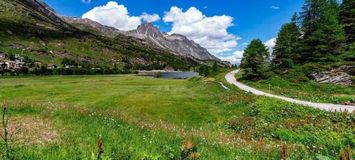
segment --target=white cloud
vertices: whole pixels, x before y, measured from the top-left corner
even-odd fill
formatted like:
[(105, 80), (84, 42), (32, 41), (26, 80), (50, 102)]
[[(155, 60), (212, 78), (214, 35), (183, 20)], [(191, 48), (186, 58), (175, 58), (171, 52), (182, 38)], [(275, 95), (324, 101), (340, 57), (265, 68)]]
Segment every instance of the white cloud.
[(96, 7), (89, 11), (84, 14), (83, 14), (82, 18), (87, 18), (94, 21), (101, 23), (101, 24), (113, 27), (123, 31), (126, 31), (135, 29), (144, 21), (148, 22), (152, 22), (156, 21), (160, 19), (159, 15), (155, 14), (151, 15), (144, 13), (140, 16), (130, 16), (128, 10), (124, 5), (119, 5), (117, 2), (111, 1), (105, 5)]
[[(242, 51), (238, 50), (234, 52), (231, 56), (227, 56), (223, 57), (224, 56), (219, 56), (220, 59), (224, 61), (228, 61), (232, 63), (233, 64), (240, 64), (241, 60), (243, 57), (244, 51)], [(272, 38), (264, 42), (264, 44), (268, 49), (270, 53), (271, 55), (273, 51), (274, 46), (275, 48), (276, 38)], [(243, 43), (243, 45), (248, 45), (248, 43)]]
[(151, 15), (144, 12), (140, 17), (141, 17), (143, 21), (150, 23), (152, 22), (159, 21), (160, 20), (160, 16), (157, 14), (153, 14)]
[(185, 13), (182, 9), (174, 6), (169, 10), (171, 11), (166, 12), (163, 18), (164, 22), (172, 22), (172, 29), (169, 33), (176, 33), (184, 35), (202, 46), (212, 53), (216, 55), (223, 52), (232, 51), (237, 45), (237, 41), (238, 39), (235, 35), (228, 33), (227, 29), (233, 25), (233, 18), (225, 15), (208, 17), (204, 15), (201, 11), (194, 7), (189, 8)]
[(278, 10), (281, 8), (277, 6), (270, 6), (271, 9)]
[(264, 41), (264, 45), (269, 49), (270, 55), (273, 51), (274, 46), (275, 47), (276, 42), (276, 38), (272, 38), (270, 39), (265, 42)]
[(244, 51), (240, 51), (238, 50), (234, 52), (231, 56), (223, 57), (219, 57), (220, 59), (224, 61), (228, 61), (232, 63), (233, 64), (240, 64), (241, 60), (243, 57)]

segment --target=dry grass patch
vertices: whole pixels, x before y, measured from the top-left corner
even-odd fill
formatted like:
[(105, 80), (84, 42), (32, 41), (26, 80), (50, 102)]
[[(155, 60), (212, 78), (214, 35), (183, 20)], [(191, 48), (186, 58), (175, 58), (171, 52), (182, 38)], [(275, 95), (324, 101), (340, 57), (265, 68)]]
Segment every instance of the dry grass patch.
[[(30, 116), (18, 116), (14, 117), (10, 117), (9, 126), (9, 133), (14, 141), (16, 143), (27, 146), (34, 145), (45, 145), (47, 144), (56, 142), (59, 138), (59, 134), (58, 133), (54, 128), (51, 122), (47, 119), (43, 119), (38, 117)], [(1, 129), (0, 134), (3, 135), (3, 129), (2, 131)]]

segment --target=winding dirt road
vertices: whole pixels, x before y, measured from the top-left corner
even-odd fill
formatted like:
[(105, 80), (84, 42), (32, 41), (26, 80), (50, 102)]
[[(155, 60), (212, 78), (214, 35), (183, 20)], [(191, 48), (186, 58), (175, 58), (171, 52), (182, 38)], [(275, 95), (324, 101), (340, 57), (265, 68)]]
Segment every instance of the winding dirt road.
[(347, 111), (348, 112), (352, 112), (355, 110), (355, 106), (346, 105), (342, 105), (326, 103), (317, 103), (299, 100), (282, 96), (270, 94), (256, 89), (248, 86), (244, 84), (237, 81), (235, 77), (235, 74), (239, 72), (241, 70), (237, 70), (229, 72), (225, 75), (225, 79), (226, 79), (228, 83), (230, 83), (247, 92), (250, 92), (256, 95), (261, 96), (265, 96), (279, 99), (293, 103), (301, 105), (315, 108), (327, 111), (334, 112), (343, 112)]

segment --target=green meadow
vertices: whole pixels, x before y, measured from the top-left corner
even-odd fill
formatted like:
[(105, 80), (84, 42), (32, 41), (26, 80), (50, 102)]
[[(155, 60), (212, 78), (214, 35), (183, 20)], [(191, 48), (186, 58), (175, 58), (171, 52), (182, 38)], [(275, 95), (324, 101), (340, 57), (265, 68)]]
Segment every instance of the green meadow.
[[(188, 158), (211, 159), (280, 159), (286, 154), (291, 159), (338, 159), (340, 151), (355, 145), (354, 125), (355, 115), (350, 113), (330, 113), (277, 100), (271, 98), (259, 97), (241, 91), (224, 81), (224, 73), (211, 78), (200, 77), (186, 80), (155, 79), (128, 75), (82, 76), (15, 77), (0, 78), (0, 98), (2, 107), (8, 107), (10, 115), (9, 128), (12, 138), (9, 155), (17, 159), (95, 159), (98, 152), (98, 139), (102, 139), (102, 159), (139, 159), (150, 160), (181, 159), (181, 153), (188, 144), (194, 146), (194, 156)], [(218, 82), (223, 82), (230, 90), (224, 90)], [(4, 148), (4, 142), (0, 141), (0, 146)]]

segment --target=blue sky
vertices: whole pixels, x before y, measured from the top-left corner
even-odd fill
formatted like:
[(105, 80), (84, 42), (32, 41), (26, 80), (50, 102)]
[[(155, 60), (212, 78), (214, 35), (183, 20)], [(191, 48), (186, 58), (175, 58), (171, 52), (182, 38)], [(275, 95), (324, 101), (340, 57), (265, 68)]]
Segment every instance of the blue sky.
[[(226, 51), (218, 52), (214, 50), (212, 51), (220, 57), (224, 57), (233, 56), (234, 51), (240, 51), (245, 48), (245, 44), (250, 42), (253, 38), (259, 38), (263, 41), (267, 41), (276, 36), (282, 24), (288, 22), (293, 13), (300, 11), (304, 0), (90, 0), (43, 0), (56, 10), (60, 15), (81, 17), (84, 14), (96, 7), (105, 5), (110, 1), (114, 1), (127, 8), (130, 16), (140, 16), (144, 12), (151, 14), (158, 14), (160, 18), (159, 22), (154, 20), (154, 24), (159, 27), (162, 31), (170, 32), (174, 32), (173, 27), (175, 25), (181, 24), (180, 22), (172, 21), (168, 22), (164, 20), (166, 13), (170, 11), (171, 7), (175, 6), (181, 9), (182, 13), (186, 12), (190, 7), (194, 7), (206, 17), (220, 16), (225, 15), (230, 17), (233, 19), (232, 24), (225, 28), (228, 33), (226, 36), (234, 35), (238, 44)], [(175, 28), (175, 31), (179, 31), (179, 28)], [(188, 37), (193, 39), (194, 38), (188, 35)], [(215, 35), (211, 37), (219, 37)]]

